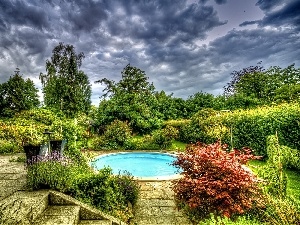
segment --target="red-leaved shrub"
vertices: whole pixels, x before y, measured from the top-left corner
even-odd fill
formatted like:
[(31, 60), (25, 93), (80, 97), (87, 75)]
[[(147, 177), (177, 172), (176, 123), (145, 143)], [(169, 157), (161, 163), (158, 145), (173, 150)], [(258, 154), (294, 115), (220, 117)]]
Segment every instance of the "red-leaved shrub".
[(174, 183), (173, 189), (175, 193), (175, 198), (179, 208), (184, 208), (191, 212), (201, 219), (207, 217), (210, 213), (230, 217), (235, 214), (242, 214), (252, 208), (253, 203), (258, 196), (259, 192), (258, 182), (254, 174), (246, 167), (242, 165), (246, 163), (251, 159), (256, 159), (259, 157), (251, 155), (251, 149), (244, 148), (240, 151), (235, 149), (229, 152), (226, 151), (227, 146), (218, 142), (213, 144), (207, 145), (200, 143), (187, 146), (186, 152), (178, 155), (176, 160), (173, 164), (182, 170), (183, 177)]

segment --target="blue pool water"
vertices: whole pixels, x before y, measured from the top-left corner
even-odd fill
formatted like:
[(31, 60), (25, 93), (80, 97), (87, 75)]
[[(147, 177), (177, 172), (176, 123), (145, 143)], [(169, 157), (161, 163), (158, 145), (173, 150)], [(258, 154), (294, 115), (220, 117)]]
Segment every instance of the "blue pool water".
[(132, 175), (136, 177), (141, 177), (145, 178), (150, 177), (155, 177), (170, 176), (174, 175), (178, 173), (176, 168), (170, 164), (176, 159), (174, 155), (168, 154), (159, 153), (139, 152), (135, 152), (133, 153), (114, 153), (100, 156), (94, 160), (91, 164), (96, 170), (101, 169), (108, 166), (112, 168), (114, 174), (118, 174), (121, 172), (127, 171)]

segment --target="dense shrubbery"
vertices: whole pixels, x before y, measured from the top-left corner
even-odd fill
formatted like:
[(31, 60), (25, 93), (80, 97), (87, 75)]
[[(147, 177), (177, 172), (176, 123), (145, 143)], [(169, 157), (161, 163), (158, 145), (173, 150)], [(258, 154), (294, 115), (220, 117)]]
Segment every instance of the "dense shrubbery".
[(188, 125), (185, 126), (181, 129), (180, 134), (181, 141), (187, 142), (194, 141), (192, 142), (199, 141), (206, 143), (212, 143), (219, 139), (224, 143), (233, 144), (233, 147), (240, 148), (247, 146), (254, 150), (255, 155), (267, 156), (266, 147), (266, 139), (268, 135), (273, 135), (277, 130), (279, 139), (282, 144), (295, 149), (300, 149), (300, 143), (299, 139), (300, 131), (299, 115), (300, 111), (300, 105), (295, 103), (296, 104), (283, 104), (274, 106), (262, 107), (256, 109), (227, 112), (218, 112), (203, 118), (202, 113), (197, 120), (197, 113)]
[(28, 167), (27, 182), (28, 187), (34, 190), (42, 188), (49, 188), (69, 194), (79, 200), (89, 204), (97, 208), (124, 220), (128, 220), (132, 217), (133, 213), (128, 205), (133, 205), (136, 203), (139, 193), (139, 186), (132, 178), (129, 174), (119, 175), (112, 175), (111, 169), (107, 168), (101, 170), (95, 173), (88, 167), (86, 162), (78, 164), (67, 158), (59, 157), (54, 155), (49, 157), (38, 159), (38, 162)]
[(11, 153), (15, 153), (20, 151), (20, 150), (17, 145), (13, 142), (12, 141), (2, 140), (0, 138), (0, 154)]
[(178, 137), (178, 133), (179, 133), (177, 129), (171, 126), (166, 126), (165, 128), (158, 130), (157, 130), (152, 133), (153, 137), (153, 142), (158, 145), (161, 149), (166, 149), (170, 147), (172, 143), (172, 141)]
[(250, 154), (250, 149), (244, 149), (241, 151), (236, 150), (226, 153), (226, 146), (217, 143), (209, 145), (199, 143), (186, 147), (186, 152), (179, 155), (174, 163), (175, 166), (182, 169), (184, 177), (175, 182), (174, 188), (175, 194), (175, 198), (179, 207), (185, 209), (192, 218), (197, 220), (203, 218), (207, 218), (210, 213), (231, 217), (237, 214), (242, 214), (251, 209), (260, 193), (257, 179), (251, 172), (241, 165), (256, 157)]
[[(74, 119), (68, 119), (61, 115), (55, 114), (49, 110), (41, 108), (33, 110), (23, 111), (17, 114), (11, 119), (0, 120), (0, 140), (4, 141), (7, 143), (13, 143), (14, 147), (13, 146), (14, 151), (22, 151), (22, 146), (28, 144), (40, 145), (42, 143), (48, 141), (48, 137), (45, 135), (43, 133), (46, 128), (53, 132), (51, 135), (51, 139), (63, 139), (67, 140), (69, 145), (76, 144), (79, 148), (81, 143), (83, 143), (86, 138), (88, 124), (78, 123), (76, 118)], [(79, 117), (81, 123), (81, 120), (89, 120), (85, 117), (86, 118)], [(8, 149), (12, 149), (12, 148), (8, 146)]]

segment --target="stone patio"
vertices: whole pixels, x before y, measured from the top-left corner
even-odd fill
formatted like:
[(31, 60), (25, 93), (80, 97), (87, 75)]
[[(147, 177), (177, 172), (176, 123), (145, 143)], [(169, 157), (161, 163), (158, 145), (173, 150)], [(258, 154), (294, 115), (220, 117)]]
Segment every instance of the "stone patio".
[(136, 207), (135, 218), (132, 224), (143, 225), (152, 225), (156, 224), (167, 225), (187, 225), (192, 224), (183, 216), (182, 212), (178, 211), (176, 208), (174, 200), (174, 194), (171, 188), (171, 181), (149, 181), (147, 182), (140, 182), (141, 186), (141, 194), (140, 198), (137, 203)]

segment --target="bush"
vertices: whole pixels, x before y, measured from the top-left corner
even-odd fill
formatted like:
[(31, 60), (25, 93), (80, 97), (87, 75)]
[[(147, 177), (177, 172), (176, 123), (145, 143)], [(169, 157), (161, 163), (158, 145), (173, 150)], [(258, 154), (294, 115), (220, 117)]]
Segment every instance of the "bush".
[(231, 133), (232, 135), (232, 142), (234, 147), (241, 148), (247, 146), (253, 150), (255, 155), (266, 156), (266, 140), (267, 136), (272, 135), (277, 132), (280, 143), (294, 149), (300, 149), (300, 125), (299, 121), (300, 105), (296, 103), (291, 104), (283, 104), (271, 106), (266, 106), (248, 110), (238, 110), (230, 112), (212, 112), (211, 114), (202, 112), (193, 116), (191, 123), (184, 128), (183, 126), (180, 136), (181, 140), (188, 143), (191, 141), (200, 141), (206, 143), (214, 143), (216, 140), (221, 139), (223, 143), (231, 144)]
[(265, 202), (267, 207), (266, 208), (263, 212), (263, 217), (262, 219), (269, 224), (276, 225), (299, 225), (300, 223), (300, 205), (294, 199), (290, 198), (285, 198), (283, 199), (275, 197), (270, 195), (266, 195)]
[(67, 158), (65, 158), (55, 155), (43, 158), (38, 158), (36, 162), (28, 167), (27, 172), (27, 185), (30, 189), (35, 190), (41, 189), (48, 188), (56, 190), (63, 192), (68, 192), (72, 186), (71, 171), (74, 167)]
[(160, 148), (160, 146), (155, 143), (154, 144), (153, 136), (149, 135), (144, 135), (142, 138), (141, 136), (133, 137), (131, 138), (126, 141), (124, 147), (127, 150), (159, 150)]
[(14, 153), (19, 152), (19, 147), (15, 144), (10, 141), (5, 140), (1, 140), (0, 138), (0, 154), (10, 153)]
[(166, 126), (166, 127), (160, 130), (155, 131), (152, 135), (153, 135), (153, 139), (154, 143), (158, 145), (161, 149), (166, 149), (170, 147), (172, 143), (173, 140), (177, 138), (179, 133), (177, 129), (171, 126)]
[(107, 126), (103, 136), (99, 137), (101, 138), (95, 139), (99, 142), (94, 142), (94, 147), (95, 147), (99, 149), (120, 149), (124, 148), (124, 145), (128, 140), (131, 136), (131, 130), (127, 122), (125, 122), (118, 120), (114, 120), (111, 124)]
[(107, 168), (101, 170), (97, 173), (94, 173), (90, 167), (86, 166), (88, 164), (81, 164), (75, 163), (66, 158), (64, 158), (59, 155), (53, 155), (51, 156), (37, 159), (36, 162), (28, 167), (27, 180), (27, 186), (33, 190), (48, 188), (60, 191), (70, 195), (79, 200), (91, 205), (112, 215), (127, 221), (133, 216), (132, 207), (129, 206), (134, 206), (138, 198), (140, 187), (130, 174), (118, 175), (113, 175), (111, 169)]
[(241, 216), (234, 220), (234, 221), (226, 217), (215, 216), (212, 214), (210, 214), (210, 218), (200, 222), (198, 225), (261, 225), (265, 224), (260, 221), (254, 220), (245, 216)]
[(175, 198), (179, 208), (183, 208), (191, 218), (197, 220), (207, 218), (210, 213), (230, 217), (236, 214), (242, 214), (252, 208), (252, 204), (257, 200), (260, 193), (258, 182), (256, 178), (251, 171), (242, 166), (251, 159), (258, 158), (250, 154), (250, 150), (245, 148), (241, 151), (235, 150), (230, 152), (226, 152), (226, 147), (218, 142), (214, 144), (206, 145), (199, 143), (187, 146), (186, 153), (181, 153), (173, 164), (177, 167), (182, 169), (184, 177), (174, 183), (173, 189), (175, 193)]
[(105, 169), (99, 170), (97, 174), (82, 174), (76, 177), (76, 180), (74, 180), (72, 194), (74, 197), (97, 208), (122, 219), (128, 221), (133, 215), (132, 209), (129, 205), (133, 206), (137, 201), (139, 193), (139, 185), (134, 181), (130, 175), (123, 175), (113, 176), (111, 168), (103, 168)]

